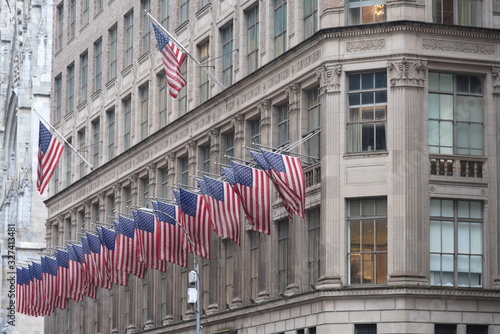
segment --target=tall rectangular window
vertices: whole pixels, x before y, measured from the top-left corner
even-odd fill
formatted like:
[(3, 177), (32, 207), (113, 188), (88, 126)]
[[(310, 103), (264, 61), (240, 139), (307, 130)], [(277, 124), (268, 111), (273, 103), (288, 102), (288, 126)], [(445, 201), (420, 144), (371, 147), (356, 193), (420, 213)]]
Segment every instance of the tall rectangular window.
[[(209, 78), (207, 73), (200, 66), (200, 103), (207, 101), (209, 97)], [(200, 63), (204, 66), (208, 66), (209, 54), (209, 40), (199, 46), (200, 59)]]
[(95, 74), (95, 80), (94, 91), (96, 92), (100, 90), (102, 86), (102, 40), (99, 40), (94, 43), (94, 52), (95, 60), (94, 58)]
[(234, 267), (234, 243), (231, 239), (226, 239), (225, 242), (226, 249), (225, 250), (225, 284), (226, 300), (226, 304), (231, 305), (233, 298), (233, 289)]
[(140, 182), (141, 192), (140, 196), (139, 205), (144, 207), (148, 207), (149, 201), (149, 181), (148, 177), (143, 177), (145, 178), (140, 178)]
[(202, 171), (208, 173), (210, 173), (211, 168), (210, 157), (210, 145), (206, 145), (202, 146), (199, 146), (199, 164), (198, 168)]
[(67, 69), (67, 92), (68, 104), (68, 108), (67, 112), (68, 114), (74, 112), (74, 81), (75, 79), (74, 74), (75, 76), (74, 69), (74, 64), (71, 64)]
[(317, 31), (318, 27), (318, 0), (304, 0), (304, 39), (305, 39), (313, 35)]
[(130, 149), (131, 145), (131, 118), (132, 120), (131, 113), (131, 97), (124, 99), (123, 103), (124, 123), (124, 150)]
[(65, 146), (66, 146), (64, 151), (66, 152), (66, 186), (70, 186), (72, 181), (72, 170), (73, 172), (72, 165), (72, 150), (70, 147), (72, 141), (69, 137)]
[(483, 242), (483, 211), (482, 202), (476, 201), (437, 199), (431, 199), (430, 216), (430, 274), (431, 285), (438, 286), (482, 287)]
[(168, 169), (169, 168), (165, 167), (164, 168), (160, 168), (158, 169), (159, 175), (160, 187), (157, 196), (158, 196), (163, 199), (168, 199), (170, 195), (171, 191), (171, 190), (168, 183)]
[(309, 285), (313, 285), (317, 284), (319, 278), (320, 260), (320, 208), (316, 208), (308, 210), (307, 214), (308, 224), (308, 263), (309, 281)]
[(210, 4), (211, 0), (201, 0), (200, 4), (200, 8), (203, 8), (209, 4)]
[(289, 223), (288, 219), (278, 221), (278, 291), (281, 293), (285, 292), (288, 282), (289, 258)]
[(62, 117), (62, 79), (61, 75), (60, 75), (55, 78), (55, 118), (56, 122), (60, 121)]
[(386, 198), (377, 198), (373, 199), (354, 199), (348, 201), (348, 265), (349, 285), (384, 284), (387, 282), (387, 202)]
[(250, 280), (251, 298), (255, 300), (257, 298), (259, 291), (259, 267), (260, 259), (259, 261), (260, 247), (260, 232), (254, 231), (249, 231), (250, 235)]
[(429, 72), (429, 79), (429, 153), (442, 154), (454, 154), (480, 156), (484, 155), (484, 126), (482, 81), (480, 76)]
[(260, 117), (259, 119), (255, 119), (248, 121), (250, 133), (250, 141), (249, 145), (255, 148), (259, 148), (259, 146), (258, 146), (261, 142), (261, 136)]
[(56, 33), (57, 31), (56, 44), (57, 50), (60, 50), (63, 46), (63, 41), (64, 21), (64, 9), (63, 4), (62, 4), (57, 7), (57, 22)]
[(167, 29), (169, 29), (169, 0), (161, 0), (160, 5), (160, 13), (159, 17), (161, 25)]
[(159, 86), (159, 109), (160, 127), (162, 128), (167, 125), (168, 115), (167, 103), (169, 94), (168, 91), (167, 80), (166, 76), (163, 72), (158, 76)]
[(274, 37), (275, 57), (280, 55), (286, 50), (287, 46), (287, 0), (274, 0)]
[(434, 333), (437, 334), (456, 334), (457, 332), (457, 326), (454, 324), (435, 324), (435, 328)]
[[(79, 131), (78, 132), (78, 141), (80, 155), (81, 153), (86, 159), (88, 150), (86, 142), (85, 129), (86, 128), (84, 128)], [(79, 173), (80, 178), (84, 176), (86, 173), (86, 165), (83, 159), (79, 159), (80, 162), (79, 167), (80, 170)]]
[(259, 8), (260, 7), (256, 6), (246, 11), (247, 25), (247, 55), (248, 69), (248, 73), (254, 72), (258, 68), (258, 64), (259, 56), (258, 58), (259, 46)]
[(125, 205), (126, 206), (122, 209), (128, 214), (132, 214), (132, 203), (131, 188), (128, 186), (123, 188), (123, 202)]
[(70, 0), (70, 10), (69, 17), (70, 15), (69, 26), (69, 39), (71, 39), (75, 36), (76, 32), (76, 0)]
[(189, 18), (189, 0), (180, 0), (180, 24), (182, 24), (188, 20)]
[(223, 78), (222, 82), (226, 87), (231, 85), (233, 80), (232, 74), (233, 72), (233, 25), (231, 24), (222, 30), (222, 72)]
[(386, 0), (349, 0), (349, 16), (348, 21), (350, 25), (364, 24), (382, 22), (386, 21)]
[(117, 27), (116, 25), (110, 29), (109, 32), (109, 78), (110, 80), (117, 77), (117, 72)]
[(92, 122), (92, 134), (93, 138), (92, 149), (93, 156), (92, 159), (93, 163), (93, 167), (96, 168), (99, 166), (100, 148), (100, 119), (98, 118), (93, 121)]
[(164, 272), (160, 271), (160, 319), (164, 319), (166, 317), (167, 313), (168, 294), (167, 291), (169, 284), (168, 276), (166, 272)]
[(288, 103), (277, 107), (278, 129), (278, 146), (282, 146), (288, 143), (289, 141), (289, 107)]
[(108, 139), (108, 159), (110, 160), (114, 158), (115, 152), (115, 109), (113, 108), (109, 110), (108, 110), (106, 114), (107, 114)]
[(234, 132), (230, 132), (232, 133), (226, 133), (222, 135), (223, 142), (224, 148), (224, 154), (227, 158), (225, 159), (225, 163), (229, 165), (231, 165), (231, 160), (228, 158), (234, 156)]
[[(307, 91), (306, 94), (307, 101), (308, 131), (307, 135), (320, 128), (320, 114), (319, 93), (319, 89), (315, 88)], [(320, 136), (321, 135), (317, 134), (307, 140), (307, 147), (308, 155), (312, 157), (317, 157), (319, 160), (320, 154), (320, 148), (321, 143), (320, 140)]]
[(150, 20), (148, 15), (147, 15), (151, 9), (151, 5), (150, 0), (143, 0), (142, 2), (141, 0), (143, 16), (142, 17), (142, 54), (146, 54), (145, 53), (150, 51), (150, 39), (151, 25)]
[[(187, 110), (187, 87), (184, 87), (179, 91), (178, 96), (178, 104), (179, 116), (186, 114)], [(183, 76), (187, 80), (188, 80), (187, 73), (187, 62), (183, 62), (182, 66), (181, 67), (181, 72)]]
[(89, 0), (83, 0), (82, 3), (82, 26), (86, 26), (89, 22)]
[(95, 12), (96, 14), (102, 11), (103, 9), (103, 0), (95, 0)]
[(80, 71), (81, 87), (81, 91), (80, 95), (81, 101), (79, 102), (83, 102), (87, 101), (87, 91), (88, 71), (88, 53), (85, 53), (81, 55), (80, 60)]
[(432, 0), (432, 11), (433, 23), (452, 24), (470, 26), (475, 26), (479, 27), (482, 26), (482, 0)]
[(146, 138), (148, 136), (149, 124), (149, 114), (148, 116), (149, 109), (148, 105), (149, 105), (149, 85), (145, 85), (140, 88), (141, 108), (141, 140)]
[(179, 180), (182, 185), (188, 185), (189, 183), (189, 179), (188, 162), (188, 158), (186, 157), (181, 157), (178, 159), (180, 174), (179, 172), (180, 178), (180, 180)]
[(133, 12), (129, 12), (131, 13), (126, 14), (124, 18), (125, 40), (125, 67), (127, 67), (133, 64)]
[(386, 150), (386, 131), (387, 109), (387, 74), (385, 70), (378, 72), (357, 73), (349, 75), (349, 90), (348, 94), (349, 106), (347, 130), (348, 138), (348, 152), (351, 153)]

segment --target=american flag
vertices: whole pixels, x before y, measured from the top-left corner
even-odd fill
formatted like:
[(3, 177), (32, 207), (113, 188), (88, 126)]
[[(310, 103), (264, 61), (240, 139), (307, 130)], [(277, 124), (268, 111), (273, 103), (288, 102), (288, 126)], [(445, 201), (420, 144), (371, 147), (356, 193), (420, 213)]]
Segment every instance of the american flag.
[(144, 263), (138, 261), (137, 258), (138, 248), (139, 250), (138, 239), (135, 232), (136, 228), (135, 220), (120, 216), (118, 222), (115, 222), (115, 231), (117, 232), (114, 256), (113, 261), (116, 268), (128, 273), (130, 273), (140, 278), (144, 278), (145, 272), (145, 268)]
[(75, 293), (74, 297), (76, 298), (75, 301), (80, 301), (83, 299), (83, 295), (85, 290), (85, 286), (86, 282), (84, 269), (72, 244), (68, 244), (67, 247), (69, 259), (69, 278), (70, 286), (71, 290)]
[(156, 201), (152, 201), (154, 211), (155, 209), (156, 223), (157, 249), (159, 258), (185, 267), (187, 266), (187, 251), (183, 248), (182, 243), (184, 233), (177, 221), (179, 218), (180, 209), (177, 205)]
[(209, 204), (203, 196), (182, 189), (178, 191), (174, 191), (177, 203), (181, 211), (179, 218), (179, 222), (186, 230), (193, 244), (192, 246), (185, 235), (183, 244), (185, 249), (192, 252), (197, 255), (204, 257), (208, 259), (210, 256), (210, 228), (211, 224), (210, 217)]
[(162, 61), (164, 65), (169, 87), (169, 92), (172, 97), (176, 98), (179, 92), (186, 84), (186, 79), (182, 76), (181, 67), (185, 58), (185, 54), (171, 41), (168, 38), (154, 23), (152, 23), (158, 47), (160, 51)]
[(136, 230), (140, 246), (138, 254), (146, 266), (150, 268), (166, 272), (167, 268), (167, 261), (159, 259), (157, 248), (157, 239), (155, 233), (155, 216), (154, 214), (142, 211), (133, 211), (134, 218), (137, 227)]
[(57, 295), (57, 273), (58, 275), (57, 267), (57, 263), (56, 259), (49, 257), (45, 256), (41, 258), (42, 272), (44, 284), (46, 295), (46, 302), (50, 305), (52, 305), (61, 309), (66, 309), (67, 299), (63, 297)]
[(91, 233), (87, 233), (87, 238), (94, 266), (95, 273), (94, 278), (95, 285), (101, 287), (105, 288), (109, 290), (112, 288), (112, 281), (111, 281), (107, 270), (105, 258), (102, 249), (101, 242), (99, 236)]
[(288, 202), (291, 209), (300, 217), (304, 218), (305, 202), (305, 177), (300, 158), (291, 156), (283, 155), (265, 150), (261, 150), (264, 157), (271, 168), (272, 179), (274, 180), (276, 186), (279, 187), (283, 200)]
[(99, 229), (101, 233), (99, 234), (102, 238), (103, 249), (107, 262), (108, 271), (111, 273), (111, 278), (114, 284), (118, 284), (124, 286), (128, 286), (128, 273), (122, 270), (117, 268), (114, 264), (116, 234), (113, 230), (103, 227)]
[(204, 187), (202, 189), (206, 194), (211, 204), (212, 224), (213, 222), (215, 233), (221, 237), (226, 238), (230, 238), (240, 245), (240, 201), (237, 193), (233, 189), (229, 183), (225, 182), (205, 176), (203, 180)]
[(83, 274), (84, 288), (83, 294), (94, 299), (98, 298), (97, 297), (97, 287), (91, 282), (87, 279), (87, 272), (86, 265), (85, 256), (82, 245), (73, 245), (73, 248), (82, 267)]
[(53, 137), (49, 130), (40, 122), (39, 131), (39, 150), (38, 155), (37, 188), (40, 194), (42, 194), (47, 186), (53, 174), (64, 149), (64, 146), (57, 139)]
[(97, 280), (96, 277), (97, 273), (96, 272), (96, 266), (94, 262), (93, 254), (90, 250), (88, 239), (85, 235), (81, 237), (81, 242), (83, 254), (84, 256), (85, 262), (83, 266), (86, 277), (87, 282), (91, 284), (96, 285)]
[[(34, 316), (38, 316), (42, 315), (43, 309), (42, 301), (43, 297), (41, 286), (41, 280), (42, 280), (40, 264), (34, 263), (28, 266), (27, 279), (27, 299), (28, 303), (27, 307), (29, 310), (29, 314)], [(37, 266), (40, 267), (38, 271), (36, 268)]]
[(29, 315), (27, 311), (26, 305), (28, 304), (27, 301), (26, 289), (27, 285), (27, 277), (26, 273), (27, 269), (25, 268), (17, 267), (16, 270), (16, 311), (23, 314)]
[(233, 167), (234, 177), (234, 186), (241, 199), (242, 206), (247, 217), (254, 230), (270, 235), (271, 219), (270, 184), (268, 175), (263, 171), (231, 161)]
[(57, 250), (55, 253), (56, 258), (58, 267), (57, 284), (57, 295), (65, 298), (69, 298), (73, 299), (72, 292), (69, 282), (69, 256), (67, 251), (61, 250)]

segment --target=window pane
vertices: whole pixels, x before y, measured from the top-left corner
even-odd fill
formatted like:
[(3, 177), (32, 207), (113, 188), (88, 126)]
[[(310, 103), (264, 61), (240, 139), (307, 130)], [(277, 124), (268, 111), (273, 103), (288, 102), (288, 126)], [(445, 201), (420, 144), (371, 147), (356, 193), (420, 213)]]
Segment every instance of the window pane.
[(441, 213), (443, 217), (454, 217), (453, 201), (451, 200), (443, 200), (441, 201), (442, 209), (442, 213)]
[(440, 271), (441, 269), (441, 256), (438, 254), (431, 254), (430, 257), (430, 270), (433, 271)]
[(470, 226), (470, 253), (473, 254), (483, 254), (482, 237), (482, 224), (480, 223), (471, 223)]
[(453, 253), (454, 251), (454, 229), (453, 222), (442, 222), (442, 252), (447, 253)]
[(437, 199), (431, 199), (430, 206), (430, 215), (433, 216), (441, 216), (441, 200)]
[(429, 118), (432, 119), (439, 119), (440, 117), (439, 107), (440, 95), (438, 94), (429, 94)]
[(440, 76), (440, 83), (439, 90), (445, 92), (452, 92), (453, 90), (453, 75), (451, 74), (445, 74), (441, 73)]
[(482, 218), (482, 207), (481, 202), (477, 202), (473, 201), (474, 202), (470, 202), (470, 209), (471, 215), (470, 213), (471, 218), (478, 218), (476, 219)]
[(458, 249), (458, 253), (469, 253), (470, 251), (470, 246), (469, 241), (470, 243), (469, 228), (469, 223), (459, 222), (458, 225), (458, 238), (457, 243)]
[(453, 96), (451, 95), (446, 95), (442, 94), (441, 96), (440, 94), (440, 103), (439, 107), (440, 111), (440, 118), (443, 119), (448, 120), (452, 120), (453, 118)]
[(452, 147), (453, 145), (453, 123), (451, 122), (441, 122), (440, 125), (440, 142), (441, 146), (445, 146)]
[(453, 255), (447, 255), (443, 254), (442, 257), (442, 271), (445, 272), (452, 272), (453, 274), (454, 268), (453, 259)]
[(429, 86), (429, 90), (439, 90), (440, 85), (439, 84), (439, 74), (437, 73), (430, 72), (428, 76)]
[(430, 251), (433, 252), (440, 253), (441, 251), (441, 226), (440, 222), (436, 221), (431, 221), (430, 224)]

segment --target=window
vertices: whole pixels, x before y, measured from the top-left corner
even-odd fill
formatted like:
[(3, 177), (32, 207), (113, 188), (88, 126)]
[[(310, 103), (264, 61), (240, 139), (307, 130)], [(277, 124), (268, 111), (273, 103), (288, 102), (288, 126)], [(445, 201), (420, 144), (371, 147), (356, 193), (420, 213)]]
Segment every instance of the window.
[(168, 168), (166, 167), (164, 168), (160, 168), (158, 169), (159, 173), (160, 185), (159, 193), (157, 195), (163, 199), (168, 199), (171, 191), (168, 184)]
[(210, 145), (206, 145), (204, 146), (199, 146), (199, 155), (200, 159), (199, 164), (200, 164), (199, 169), (204, 172), (206, 173), (210, 173), (211, 168), (210, 159)]
[[(79, 153), (86, 158), (88, 154), (86, 154), (88, 149), (86, 143), (85, 128), (84, 128), (79, 131), (78, 130)], [(85, 175), (86, 169), (85, 171), (86, 165), (84, 161), (82, 158), (79, 159), (80, 163), (79, 167), (80, 171), (80, 178)]]
[(320, 208), (315, 208), (307, 211), (308, 227), (308, 263), (309, 281), (309, 285), (316, 285), (319, 278), (320, 260)]
[(200, 8), (203, 8), (209, 4), (210, 4), (210, 0), (201, 0), (200, 4)]
[(74, 74), (75, 76), (74, 70), (74, 66), (72, 63), (67, 69), (67, 77), (68, 75), (67, 84), (67, 88), (68, 108), (67, 112), (68, 114), (73, 112), (74, 110)]
[(117, 77), (117, 27), (116, 25), (110, 29), (109, 32), (109, 78), (110, 80)]
[(274, 0), (274, 38), (275, 56), (279, 56), (286, 50), (287, 42), (287, 0)]
[(114, 159), (115, 149), (115, 109), (111, 109), (107, 111), (107, 115), (108, 137), (108, 158), (110, 161), (113, 157)]
[(102, 40), (98, 40), (94, 45), (95, 65), (95, 82), (94, 91), (96, 92), (100, 90), (101, 89), (102, 79)]
[(362, 24), (382, 22), (386, 21), (386, 0), (349, 0), (349, 24), (354, 25), (358, 24)]
[(466, 334), (488, 334), (488, 325), (467, 325), (466, 332)]
[(149, 201), (149, 181), (148, 177), (143, 177), (145, 178), (140, 178), (140, 187), (142, 191), (140, 195), (140, 198), (139, 205), (144, 207), (148, 207)]
[(149, 85), (145, 85), (140, 88), (141, 108), (141, 140), (146, 138), (148, 135), (148, 130), (149, 126), (148, 119), (148, 115), (149, 107), (148, 109), (149, 101)]
[(429, 153), (442, 154), (453, 154), (483, 156), (484, 152), (484, 131), (482, 82), (480, 76), (430, 72), (429, 77)]
[(259, 148), (259, 144), (261, 143), (261, 135), (260, 128), (261, 130), (260, 123), (260, 119), (254, 119), (256, 120), (251, 120), (249, 121), (250, 135), (250, 143), (251, 147), (258, 148)]
[(233, 68), (233, 25), (231, 24), (222, 30), (222, 74), (223, 78), (222, 82), (225, 87), (230, 86), (233, 80), (232, 76)]
[(180, 24), (182, 24), (188, 20), (189, 18), (189, 0), (180, 0)]
[(76, 32), (76, 0), (70, 0), (70, 11), (69, 16), (70, 14), (69, 29), (69, 39), (73, 38), (75, 36)]
[(96, 168), (99, 166), (100, 146), (100, 119), (98, 118), (93, 121), (92, 122), (92, 129), (93, 143), (92, 147), (93, 157), (92, 162), (93, 160), (93, 167)]
[(386, 198), (377, 198), (375, 199), (357, 199), (348, 201), (348, 252), (349, 274), (349, 284), (353, 285), (368, 284), (382, 284), (387, 282), (387, 202)]
[(83, 14), (82, 15), (82, 26), (86, 26), (89, 22), (89, 0), (83, 0), (82, 7)]
[(53, 177), (54, 193), (57, 194), (59, 190), (59, 164), (55, 169), (53, 175)]
[(224, 133), (222, 139), (223, 139), (224, 149), (224, 154), (227, 158), (225, 159), (225, 163), (229, 165), (231, 165), (231, 160), (228, 158), (234, 156), (234, 133)]
[(376, 324), (355, 324), (354, 327), (355, 330), (354, 331), (355, 334), (375, 334), (377, 333), (377, 329)]
[(225, 258), (225, 282), (226, 300), (226, 304), (231, 305), (233, 298), (233, 287), (234, 265), (234, 243), (231, 239), (226, 239), (225, 242), (226, 247)]
[(433, 22), (437, 23), (462, 25), (471, 26), (482, 26), (482, 0), (432, 0), (432, 8)]
[[(179, 116), (186, 114), (187, 110), (187, 87), (184, 87), (179, 91), (178, 96), (178, 100)], [(181, 67), (181, 72), (183, 76), (186, 80), (188, 80), (187, 73), (187, 62), (183, 62), (182, 66)]]
[(140, 2), (142, 3), (142, 11), (143, 12), (142, 19), (142, 54), (146, 54), (145, 53), (150, 51), (150, 39), (151, 25), (149, 17), (147, 14), (151, 9), (151, 5), (150, 0), (144, 0)]
[(189, 183), (188, 163), (188, 158), (186, 157), (180, 157), (178, 163), (179, 161), (180, 179), (180, 184), (183, 185), (188, 185)]
[(63, 42), (64, 12), (64, 8), (62, 4), (57, 7), (57, 37), (56, 42), (57, 50), (60, 50), (63, 46)]
[(125, 42), (125, 67), (129, 66), (133, 64), (133, 12), (131, 12), (124, 16)]
[(278, 291), (281, 293), (285, 292), (286, 288), (288, 284), (288, 269), (289, 265), (288, 261), (289, 255), (289, 223), (287, 218), (278, 222)]
[(200, 103), (207, 101), (209, 97), (209, 77), (207, 73), (206, 73), (204, 69), (207, 69), (208, 65), (209, 53), (209, 40), (199, 46), (200, 58), (200, 62), (204, 67), (200, 67)]
[(165, 272), (160, 271), (160, 319), (164, 319), (166, 317), (167, 313), (167, 301), (168, 295), (167, 290), (168, 286), (169, 286), (167, 273)]
[(159, 15), (161, 25), (167, 29), (169, 28), (169, 0), (161, 0), (160, 7), (160, 17)]
[(254, 72), (258, 68), (258, 64), (259, 56), (258, 58), (259, 46), (259, 8), (260, 7), (256, 6), (246, 12), (247, 22), (247, 55), (248, 69), (248, 73)]
[(81, 79), (81, 92), (80, 96), (81, 98), (81, 102), (83, 102), (87, 101), (87, 91), (88, 61), (88, 55), (89, 54), (85, 53), (80, 57), (80, 63), (81, 75), (80, 73)]
[(476, 201), (437, 199), (431, 199), (430, 216), (430, 279), (431, 285), (438, 286), (482, 287), (483, 238), (483, 223), (482, 202)]
[(55, 118), (56, 122), (60, 121), (62, 117), (62, 79), (61, 75), (60, 75), (55, 78)]
[(448, 324), (435, 324), (435, 329), (434, 333), (437, 334), (456, 334), (456, 325)]
[(102, 11), (103, 9), (103, 0), (95, 0), (95, 8), (96, 14)]
[(282, 146), (288, 143), (289, 139), (289, 106), (290, 105), (286, 104), (277, 107), (278, 125), (278, 146)]
[(318, 27), (318, 19), (317, 15), (318, 7), (318, 0), (304, 0), (304, 39), (305, 39), (313, 35), (317, 31)]
[(69, 137), (65, 146), (66, 146), (64, 151), (66, 152), (66, 186), (70, 185), (72, 181), (72, 150), (70, 147), (72, 141)]
[(254, 231), (249, 231), (250, 235), (250, 278), (251, 298), (256, 299), (258, 295), (259, 291), (259, 263), (260, 241), (260, 232)]
[(380, 72), (358, 73), (349, 75), (349, 92), (348, 96), (349, 100), (348, 131), (348, 153), (386, 150), (386, 136), (387, 88), (387, 74), (385, 70)]
[[(320, 114), (319, 93), (319, 89), (315, 88), (307, 91), (307, 102), (308, 124), (308, 134), (320, 128)], [(321, 135), (317, 134), (307, 140), (307, 147), (308, 155), (312, 157), (320, 157), (320, 136)]]
[(131, 143), (131, 97), (127, 98), (123, 101), (124, 121), (124, 150), (130, 149)]
[(132, 213), (132, 207), (131, 188), (129, 187), (124, 187), (123, 190), (123, 201), (125, 205), (125, 208), (123, 209), (127, 215), (128, 214), (131, 215)]
[(159, 109), (160, 127), (162, 128), (167, 125), (168, 115), (167, 105), (168, 97), (169, 93), (168, 92), (167, 80), (166, 76), (163, 72), (158, 76), (159, 84)]

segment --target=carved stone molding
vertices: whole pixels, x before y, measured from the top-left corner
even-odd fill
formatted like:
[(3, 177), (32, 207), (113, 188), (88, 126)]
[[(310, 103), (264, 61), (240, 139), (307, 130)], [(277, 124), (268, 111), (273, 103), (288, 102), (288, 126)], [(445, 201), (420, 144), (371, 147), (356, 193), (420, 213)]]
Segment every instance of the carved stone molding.
[(294, 83), (292, 84), (286, 88), (286, 92), (288, 96), (289, 100), (289, 111), (299, 110), (300, 108), (300, 100), (301, 84), (299, 83)]
[(208, 131), (208, 134), (211, 140), (218, 140), (219, 134), (220, 134), (220, 130), (217, 128), (213, 128)]
[(494, 66), (492, 68), (492, 72), (493, 90), (493, 94), (500, 94), (500, 67)]
[(148, 172), (150, 173), (155, 171), (157, 167), (157, 164), (155, 163), (149, 163), (147, 166)]
[(346, 52), (349, 53), (355, 53), (360, 52), (380, 50), (385, 49), (385, 39), (381, 38), (383, 39), (372, 39), (366, 40), (350, 41), (346, 42)]
[(324, 65), (316, 69), (316, 76), (320, 82), (320, 94), (327, 93), (327, 92), (334, 93), (340, 93), (340, 79), (342, 72), (342, 65), (334, 65), (330, 66)]
[(402, 58), (401, 60), (389, 62), (387, 66), (389, 70), (389, 75), (391, 86), (395, 87), (400, 86), (410, 86), (423, 88), (424, 86), (427, 70), (427, 61), (417, 60), (408, 61), (406, 58)]
[(234, 127), (234, 140), (238, 140), (243, 139), (244, 127), (244, 116), (240, 114), (236, 115), (232, 118), (232, 124)]
[(270, 109), (271, 103), (269, 99), (264, 99), (257, 103), (257, 107), (261, 115), (261, 126), (269, 125), (271, 124), (271, 120)]
[(166, 155), (169, 161), (171, 162), (175, 162), (176, 157), (176, 153), (174, 152), (168, 152), (170, 153), (166, 153), (168, 154)]
[(474, 54), (495, 55), (495, 45), (488, 43), (475, 43), (477, 42), (451, 40), (428, 38), (422, 38), (422, 49), (441, 51), (460, 53)]

